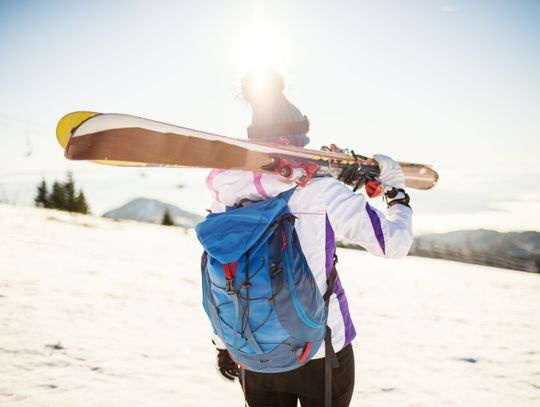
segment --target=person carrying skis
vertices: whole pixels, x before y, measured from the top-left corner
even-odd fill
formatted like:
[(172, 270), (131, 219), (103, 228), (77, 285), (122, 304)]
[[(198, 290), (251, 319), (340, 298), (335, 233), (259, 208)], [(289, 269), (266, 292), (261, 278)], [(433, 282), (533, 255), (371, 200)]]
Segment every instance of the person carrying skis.
[[(388, 207), (385, 213), (371, 207), (362, 193), (356, 193), (337, 179), (330, 177), (313, 178), (304, 188), (296, 187), (288, 201), (288, 206), (295, 219), (295, 229), (303, 252), (321, 295), (327, 291), (334, 264), (336, 234), (364, 247), (372, 254), (389, 258), (399, 258), (407, 255), (412, 243), (412, 213), (407, 195), (404, 190), (404, 178), (399, 164), (385, 155), (374, 155), (380, 169), (380, 180), (386, 195)], [(215, 335), (213, 341), (217, 349), (217, 367), (225, 379), (233, 381), (240, 376), (247, 404), (251, 407), (273, 406), (292, 407), (299, 404), (310, 407), (328, 405), (328, 394), (325, 405), (325, 355), (329, 347), (321, 345), (308, 362), (295, 369), (276, 373), (257, 372), (242, 368), (231, 357), (222, 340)], [(252, 123), (248, 130), (248, 137), (260, 141), (287, 144), (303, 147), (309, 143), (307, 118), (283, 95), (284, 85), (283, 77), (274, 71), (268, 73), (262, 87), (255, 86), (256, 76), (251, 71), (242, 79), (242, 93), (252, 110)], [(338, 276), (334, 278), (328, 302), (328, 325), (333, 350), (338, 362), (331, 371), (331, 405), (335, 407), (348, 406), (352, 398), (355, 380), (353, 350), (351, 344), (356, 334), (350, 313), (344, 288)], [(208, 175), (207, 184), (213, 198), (212, 213), (222, 213), (229, 207), (269, 199), (291, 189), (291, 182), (277, 175), (215, 169)], [(344, 183), (357, 168), (353, 166), (346, 173)]]

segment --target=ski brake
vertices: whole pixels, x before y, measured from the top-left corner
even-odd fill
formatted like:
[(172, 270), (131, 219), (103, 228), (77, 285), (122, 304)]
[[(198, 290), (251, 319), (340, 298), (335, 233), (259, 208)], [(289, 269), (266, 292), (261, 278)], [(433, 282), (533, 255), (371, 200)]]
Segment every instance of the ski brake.
[(312, 162), (306, 162), (296, 161), (289, 158), (278, 157), (276, 156), (271, 164), (261, 167), (265, 170), (272, 171), (281, 176), (295, 182), (299, 187), (305, 187), (319, 168), (319, 166)]

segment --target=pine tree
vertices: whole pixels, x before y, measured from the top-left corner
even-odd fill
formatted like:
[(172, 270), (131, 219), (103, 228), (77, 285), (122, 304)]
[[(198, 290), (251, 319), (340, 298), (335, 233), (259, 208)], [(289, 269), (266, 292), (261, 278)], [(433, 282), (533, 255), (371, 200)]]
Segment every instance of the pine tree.
[(64, 187), (62, 183), (55, 181), (53, 184), (51, 193), (50, 194), (48, 200), (51, 206), (50, 207), (55, 209), (66, 210), (67, 205), (66, 204), (66, 199)]
[(76, 196), (74, 205), (75, 207), (74, 211), (80, 213), (85, 214), (89, 214), (90, 212), (89, 207), (87, 203), (83, 192), (79, 191), (78, 195)]
[(163, 225), (169, 226), (173, 226), (175, 225), (173, 220), (170, 214), (169, 209), (165, 209), (161, 223)]
[(72, 173), (68, 172), (66, 181), (63, 185), (65, 198), (65, 210), (73, 212), (79, 212), (77, 205), (75, 193), (75, 187)]
[(42, 179), (41, 183), (38, 185), (37, 190), (36, 196), (34, 198), (34, 203), (36, 207), (50, 208), (47, 185), (44, 179)]
[(66, 182), (62, 183), (57, 181), (53, 183), (52, 189), (49, 193), (45, 179), (38, 185), (36, 195), (34, 199), (35, 205), (39, 207), (51, 208), (86, 214), (90, 213), (89, 206), (81, 189), (77, 194), (72, 173), (68, 172)]

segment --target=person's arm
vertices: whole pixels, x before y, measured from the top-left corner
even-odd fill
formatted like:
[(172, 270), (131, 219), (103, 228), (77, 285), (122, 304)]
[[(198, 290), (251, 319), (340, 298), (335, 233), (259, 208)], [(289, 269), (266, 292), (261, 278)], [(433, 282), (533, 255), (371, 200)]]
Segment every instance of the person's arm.
[(381, 179), (385, 191), (397, 192), (394, 198), (387, 197), (389, 206), (385, 214), (370, 206), (363, 194), (353, 192), (345, 185), (330, 178), (321, 184), (322, 189), (321, 195), (324, 202), (329, 220), (336, 234), (344, 237), (360, 245), (373, 254), (390, 258), (399, 258), (407, 255), (413, 242), (412, 225), (412, 212), (405, 197), (403, 176), (398, 164), (388, 157), (378, 155), (381, 171)]

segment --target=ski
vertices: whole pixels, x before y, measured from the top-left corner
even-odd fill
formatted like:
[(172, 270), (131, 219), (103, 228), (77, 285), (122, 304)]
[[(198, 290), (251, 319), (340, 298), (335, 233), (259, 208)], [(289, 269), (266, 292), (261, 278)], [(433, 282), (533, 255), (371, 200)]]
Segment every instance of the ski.
[[(106, 114), (91, 112), (73, 112), (64, 116), (57, 125), (57, 138), (60, 144), (65, 150), (65, 157), (74, 160), (90, 160), (103, 164), (119, 166), (172, 167), (218, 168), (270, 173), (277, 173), (304, 186), (313, 176), (331, 176), (338, 177), (345, 167), (357, 162), (366, 175), (366, 180), (376, 179), (378, 168), (374, 160), (351, 153), (326, 150), (314, 150), (292, 146), (260, 143), (252, 140), (234, 138), (164, 123), (126, 114)], [(426, 190), (433, 187), (438, 179), (438, 174), (429, 165), (400, 162), (404, 174), (407, 187)]]

